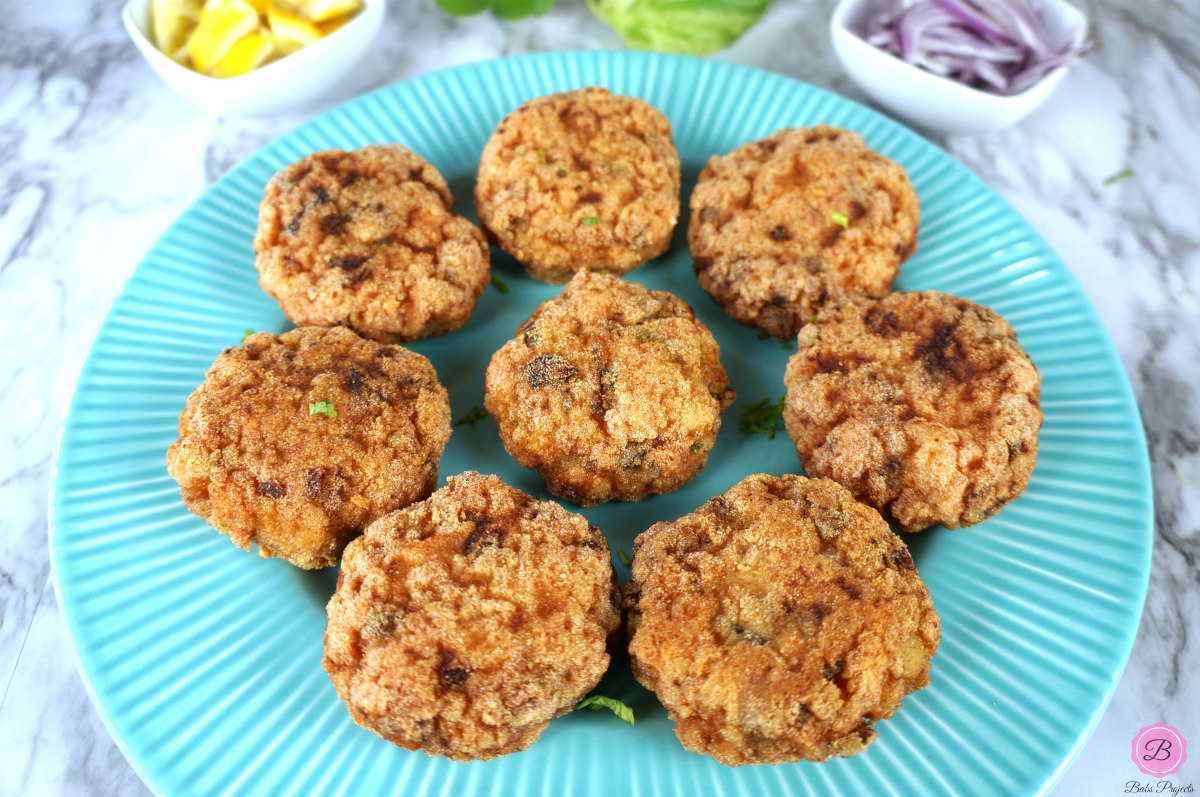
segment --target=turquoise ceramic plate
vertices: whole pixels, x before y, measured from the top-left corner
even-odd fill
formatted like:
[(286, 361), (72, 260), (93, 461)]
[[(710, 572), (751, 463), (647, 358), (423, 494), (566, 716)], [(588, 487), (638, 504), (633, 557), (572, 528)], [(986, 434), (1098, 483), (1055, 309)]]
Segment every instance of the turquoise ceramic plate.
[[(217, 183), (168, 230), (138, 268), (104, 323), (80, 378), (63, 432), (53, 502), (52, 547), (58, 593), (91, 694), (128, 758), (155, 792), (170, 795), (531, 795), (1038, 794), (1048, 789), (1086, 738), (1111, 695), (1132, 643), (1148, 577), (1152, 513), (1146, 452), (1135, 403), (1109, 339), (1077, 284), (1053, 252), (1005, 202), (949, 157), (909, 131), (865, 108), (784, 77), (712, 61), (627, 53), (570, 53), (499, 60), (424, 76), (374, 93), (326, 114), (263, 149)], [(448, 177), (463, 213), (469, 213), (474, 171), (484, 142), (503, 115), (533, 96), (595, 83), (647, 99), (670, 117), (684, 166), (686, 196), (706, 158), (783, 127), (827, 123), (859, 130), (870, 146), (905, 165), (923, 202), (919, 251), (904, 267), (898, 289), (940, 288), (991, 306), (1009, 319), (1043, 374), (1044, 425), (1037, 467), (1026, 493), (989, 522), (965, 531), (933, 530), (908, 540), (944, 623), (930, 687), (908, 698), (865, 755), (821, 764), (727, 768), (680, 748), (664, 709), (629, 676), (627, 660), (617, 659), (599, 691), (631, 703), (639, 721), (631, 728), (609, 714), (584, 711), (555, 720), (531, 750), (488, 763), (457, 764), (398, 749), (354, 725), (320, 667), (324, 606), (333, 589), (334, 572), (310, 573), (244, 553), (184, 509), (163, 460), (185, 400), (221, 349), (237, 343), (246, 329), (282, 331), (290, 325), (256, 283), (251, 247), (261, 189), (276, 170), (313, 151), (395, 141), (424, 154)], [(636, 534), (658, 520), (677, 518), (752, 472), (798, 472), (798, 462), (785, 433), (772, 440), (738, 430), (739, 406), (779, 394), (788, 351), (728, 319), (698, 288), (680, 228), (671, 253), (632, 274), (632, 279), (682, 295), (715, 333), (737, 395), (704, 473), (670, 496), (584, 511), (616, 547), (629, 550)], [(483, 373), (490, 355), (554, 288), (533, 281), (510, 259), (497, 254), (494, 269), (511, 291), (488, 290), (465, 329), (412, 347), (431, 358), (449, 390), (456, 419), (483, 402)], [(470, 468), (493, 472), (537, 496), (545, 488), (504, 454), (491, 419), (456, 427), (442, 463), (442, 477)]]

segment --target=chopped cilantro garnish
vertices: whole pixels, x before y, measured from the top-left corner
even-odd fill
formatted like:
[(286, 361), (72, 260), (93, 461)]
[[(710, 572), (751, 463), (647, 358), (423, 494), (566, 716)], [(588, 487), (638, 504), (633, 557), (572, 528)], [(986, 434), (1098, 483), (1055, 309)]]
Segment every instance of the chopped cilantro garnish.
[(462, 424), (473, 425), (477, 421), (487, 417), (488, 413), (483, 407), (475, 406), (465, 415), (454, 423), (454, 426), (464, 425)]
[(780, 422), (786, 394), (780, 396), (778, 404), (770, 403), (770, 398), (764, 398), (752, 404), (743, 406), (740, 411), (740, 421), (739, 428), (744, 432), (753, 432), (766, 433), (768, 440), (773, 440)]
[(250, 329), (245, 329), (243, 334), (241, 338), (241, 341), (243, 344), (250, 335), (254, 334), (254, 330)]
[(790, 338), (785, 340), (781, 341), (781, 348), (785, 350), (791, 350), (796, 342), (794, 338)]
[(608, 708), (620, 719), (632, 725), (636, 724), (632, 709), (621, 701), (606, 696), (594, 695), (586, 698), (576, 706), (576, 709), (590, 708), (592, 711)]
[(622, 549), (618, 547), (617, 552), (618, 558), (625, 567), (630, 567), (631, 563), (631, 560), (628, 554)]
[(568, 172), (565, 168), (559, 168), (557, 171), (557, 176), (561, 178), (567, 176)]
[(696, 441), (691, 445), (690, 450), (693, 452), (698, 452), (704, 449), (704, 443), (701, 441)]
[(1110, 176), (1102, 181), (1102, 186), (1107, 186), (1117, 182), (1134, 176), (1134, 172), (1130, 169), (1125, 169)]
[(832, 221), (836, 224), (848, 229), (848, 218), (845, 214), (838, 211), (833, 211), (831, 214)]
[(547, 163), (547, 156), (544, 150), (539, 149), (536, 153), (538, 158), (539, 162), (543, 164)]
[(332, 402), (324, 400), (309, 403), (309, 415), (323, 414), (331, 418), (336, 418), (337, 414), (336, 410)]
[(493, 274), (491, 277), (491, 284), (502, 294), (507, 294), (509, 290), (508, 286), (504, 283), (498, 275)]
[(810, 323), (815, 323), (818, 319), (818, 314), (814, 313), (810, 319)]
[(595, 226), (600, 220), (598, 216), (591, 216), (582, 218), (582, 224), (589, 227)]

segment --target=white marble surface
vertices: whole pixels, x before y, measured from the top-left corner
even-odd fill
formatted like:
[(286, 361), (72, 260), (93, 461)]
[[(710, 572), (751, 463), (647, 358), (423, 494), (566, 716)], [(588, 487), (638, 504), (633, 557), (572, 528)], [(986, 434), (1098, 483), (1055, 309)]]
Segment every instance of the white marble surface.
[[(390, 82), (451, 65), (521, 52), (619, 46), (621, 42), (576, 0), (563, 0), (542, 19), (500, 24), (488, 15), (457, 21), (434, 9), (431, 0), (394, 0), (375, 53), (322, 104), (304, 115), (255, 122), (212, 117), (186, 103), (158, 80), (125, 38), (116, 3), (1, 1), (0, 10), (0, 372), (4, 412), (0, 435), (0, 795), (142, 795), (148, 791), (122, 756), (91, 705), (75, 668), (49, 577), (46, 505), (57, 431), (78, 370), (107, 308), (141, 257), (172, 219), (235, 163), (322, 107)], [(1157, 523), (1153, 575), (1135, 648), (1116, 694), (1088, 744), (1054, 789), (1054, 795), (1116, 795), (1133, 777), (1129, 742), (1137, 728), (1161, 720), (1175, 725), (1200, 746), (1200, 669), (1195, 666), (1200, 628), (1200, 226), (1200, 124), (1200, 11), (1192, 0), (1087, 1), (1096, 48), (1067, 78), (1050, 104), (1010, 131), (937, 141), (1009, 200), (1045, 236), (1082, 283), (1112, 336), (1141, 406), (1153, 469)], [(832, 2), (777, 0), (762, 23), (718, 58), (774, 70), (863, 101), (836, 64), (824, 26)], [(1173, 780), (1200, 788), (1200, 753)], [(1103, 179), (1128, 167), (1136, 176), (1105, 187)]]

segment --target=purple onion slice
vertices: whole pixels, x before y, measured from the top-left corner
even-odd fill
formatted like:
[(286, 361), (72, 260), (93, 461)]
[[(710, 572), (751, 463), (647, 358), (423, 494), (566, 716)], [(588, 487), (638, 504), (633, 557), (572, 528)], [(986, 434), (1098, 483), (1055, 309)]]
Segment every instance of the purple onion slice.
[(1063, 43), (1055, 45), (1048, 40), (1040, 11), (1028, 0), (886, 0), (882, 9), (873, 15), (864, 38), (868, 43), (932, 73), (958, 81), (970, 87), (1003, 95), (1018, 94), (1030, 88), (1055, 69), (1069, 65), (1084, 55), (1088, 48), (1081, 30), (1072, 31)]

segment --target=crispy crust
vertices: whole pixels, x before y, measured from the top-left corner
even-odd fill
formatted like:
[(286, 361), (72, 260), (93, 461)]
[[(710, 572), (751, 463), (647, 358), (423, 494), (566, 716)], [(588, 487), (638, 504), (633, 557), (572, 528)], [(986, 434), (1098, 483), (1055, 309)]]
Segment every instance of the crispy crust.
[[(451, 433), (447, 394), (428, 359), (404, 348), (364, 340), (345, 328), (300, 328), (278, 336), (260, 332), (220, 354), (200, 387), (192, 393), (179, 420), (179, 439), (167, 449), (168, 473), (179, 482), (185, 505), (244, 550), (257, 543), (261, 557), (282, 557), (298, 567), (310, 569), (335, 565), (344, 546), (375, 518), (428, 496), (436, 484), (439, 458)], [(330, 401), (338, 417), (310, 413), (309, 404)]]
[(639, 98), (613, 95), (603, 88), (593, 87), (541, 97), (526, 103), (503, 119), (482, 152), (475, 194), (477, 212), (490, 240), (524, 264), (534, 278), (553, 283), (564, 282), (582, 268), (620, 275), (628, 272), (668, 250), (680, 210), (680, 163), (667, 118)]
[(918, 531), (938, 522), (951, 529), (982, 522), (1023, 492), (1035, 464), (1040, 424), (1040, 376), (1008, 323), (990, 309), (942, 292), (895, 293), (879, 301), (847, 304), (803, 329), (785, 375), (787, 394), (783, 417), (807, 474), (833, 478), (908, 531)]
[(587, 506), (611, 500), (638, 501), (651, 494), (671, 492), (697, 475), (704, 466), (720, 426), (720, 414), (735, 399), (720, 361), (719, 345), (686, 304), (671, 294), (601, 274), (580, 271), (556, 298), (543, 303), (491, 359), (486, 376), (486, 407), (497, 421), (505, 449), (524, 467), (538, 469), (552, 493)]
[(684, 747), (730, 766), (828, 759), (862, 752), (876, 737), (874, 721), (890, 717), (907, 694), (928, 684), (929, 662), (940, 640), (940, 625), (927, 590), (916, 571), (907, 548), (874, 510), (855, 501), (848, 491), (829, 480), (754, 474), (678, 521), (658, 523), (637, 538), (634, 548), (633, 576), (624, 593), (635, 677), (663, 701)]
[[(903, 261), (915, 250), (920, 206), (903, 167), (867, 148), (859, 134), (822, 125), (809, 129), (783, 129), (760, 141), (746, 144), (725, 155), (711, 157), (691, 196), (688, 241), (701, 287), (736, 320), (785, 340), (793, 335), (830, 303), (856, 297), (880, 297), (888, 293)], [(845, 215), (845, 227), (835, 221), (834, 212)]]
[(400, 145), (375, 145), (348, 152), (333, 149), (311, 155), (277, 173), (267, 185), (254, 242), (260, 284), (280, 305), (287, 316), (298, 325), (346, 325), (366, 337), (391, 344), (451, 332), (466, 323), (489, 280), (489, 251), (483, 233), (465, 218), (451, 214), (453, 199), (445, 180), (429, 162)]
[(609, 664), (605, 640), (619, 626), (613, 570), (605, 537), (582, 517), (551, 502), (540, 502), (492, 477), (468, 472), (452, 478), (427, 500), (381, 518), (346, 549), (335, 595), (329, 601), (323, 665), (357, 723), (400, 746), (460, 761), (487, 760), (529, 747), (554, 717), (568, 712), (597, 683)]

